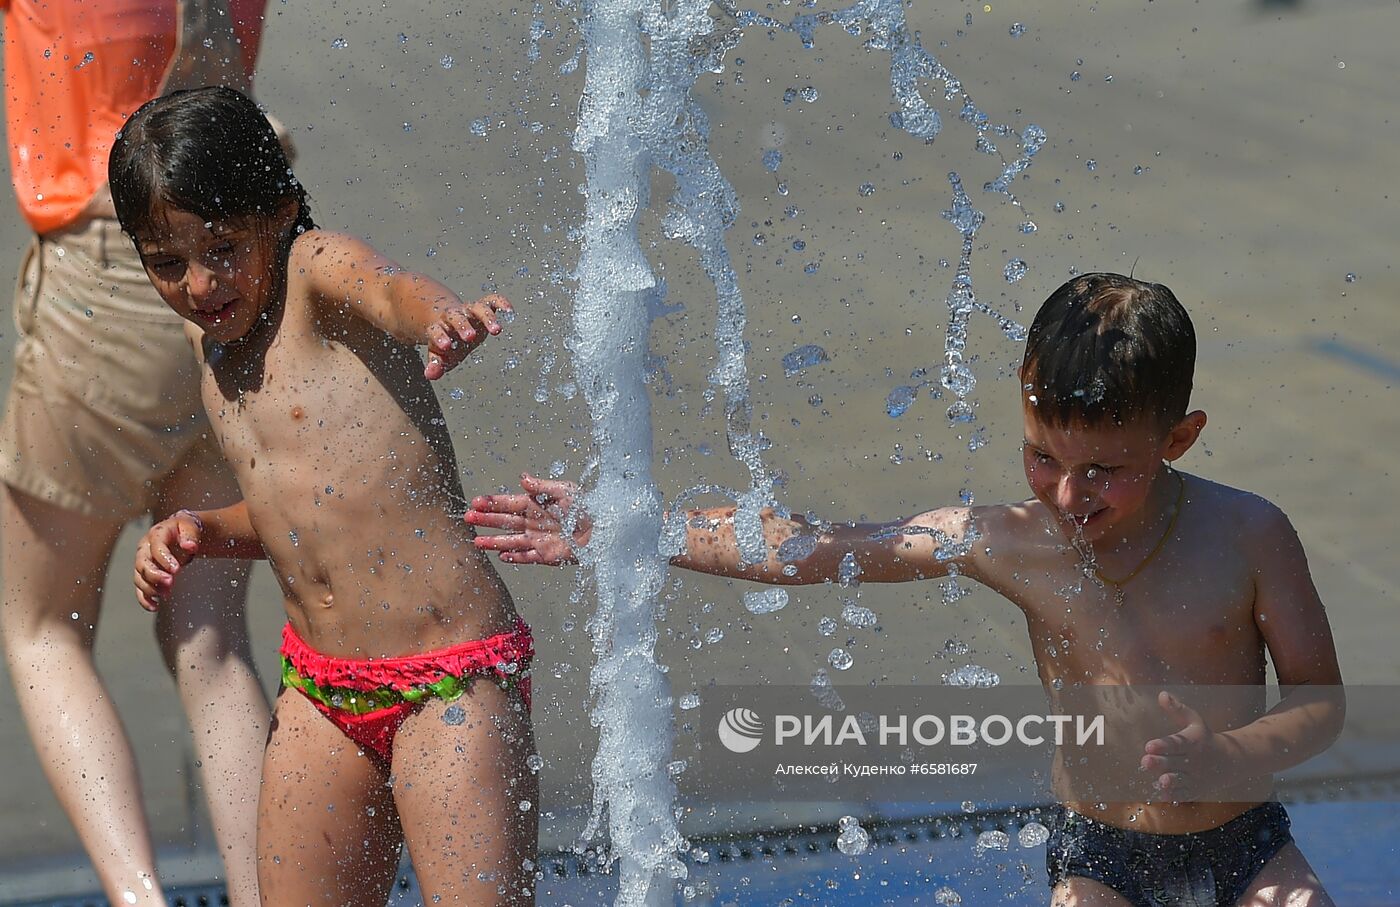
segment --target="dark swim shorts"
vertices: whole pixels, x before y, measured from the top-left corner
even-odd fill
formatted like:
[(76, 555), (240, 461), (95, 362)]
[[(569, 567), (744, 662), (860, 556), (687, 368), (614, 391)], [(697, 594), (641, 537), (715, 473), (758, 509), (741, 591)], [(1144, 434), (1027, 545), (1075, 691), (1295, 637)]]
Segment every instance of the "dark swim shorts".
[(1066, 878), (1076, 876), (1095, 880), (1109, 887), (1139, 907), (1233, 907), (1266, 863), (1292, 840), (1288, 816), (1280, 803), (1267, 801), (1216, 828), (1190, 834), (1151, 834), (1110, 826), (1061, 807), (1051, 816), (1047, 854), (1047, 868), (1051, 889)]

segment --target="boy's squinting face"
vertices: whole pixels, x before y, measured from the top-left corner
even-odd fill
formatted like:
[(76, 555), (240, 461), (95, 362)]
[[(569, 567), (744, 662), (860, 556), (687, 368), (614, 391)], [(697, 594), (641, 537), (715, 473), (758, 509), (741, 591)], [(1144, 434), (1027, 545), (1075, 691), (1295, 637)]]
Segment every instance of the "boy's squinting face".
[(221, 343), (235, 342), (248, 334), (270, 302), (276, 282), (273, 278), (276, 264), (253, 218), (208, 223), (200, 215), (173, 209), (166, 212), (163, 225), (156, 235), (137, 237), (137, 247), (150, 281), (165, 303), (183, 317), (201, 327), (211, 339)]
[(1051, 427), (1039, 421), (1028, 407), (1024, 417), (1023, 465), (1029, 486), (1037, 499), (1061, 517), (1060, 526), (1070, 536), (1074, 524), (1079, 524), (1087, 541), (1103, 540), (1112, 531), (1115, 538), (1129, 536), (1155, 515), (1146, 508), (1156, 479), (1164, 473), (1163, 458), (1174, 458), (1169, 433), (1145, 422), (1123, 425)]

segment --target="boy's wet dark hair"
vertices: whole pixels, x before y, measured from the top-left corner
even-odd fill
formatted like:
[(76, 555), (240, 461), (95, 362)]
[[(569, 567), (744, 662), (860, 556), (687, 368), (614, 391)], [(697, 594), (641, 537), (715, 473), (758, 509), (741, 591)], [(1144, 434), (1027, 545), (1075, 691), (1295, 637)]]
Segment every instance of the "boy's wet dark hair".
[(123, 231), (132, 236), (151, 233), (160, 224), (162, 211), (172, 208), (196, 214), (212, 222), (252, 216), (271, 217), (288, 199), (298, 201), (297, 233), (314, 228), (304, 187), (297, 181), (271, 124), (250, 98), (231, 88), (218, 86), (172, 92), (140, 106), (117, 135), (109, 157), (109, 181), (116, 212)]
[(1146, 418), (1165, 430), (1176, 424), (1187, 412), (1195, 364), (1196, 340), (1193, 325), (1184, 308), (1168, 287), (1112, 273), (1090, 273), (1073, 278), (1051, 294), (1037, 314), (1028, 335), (1021, 372), (1023, 400), (1037, 420), (1052, 427), (1122, 425)]

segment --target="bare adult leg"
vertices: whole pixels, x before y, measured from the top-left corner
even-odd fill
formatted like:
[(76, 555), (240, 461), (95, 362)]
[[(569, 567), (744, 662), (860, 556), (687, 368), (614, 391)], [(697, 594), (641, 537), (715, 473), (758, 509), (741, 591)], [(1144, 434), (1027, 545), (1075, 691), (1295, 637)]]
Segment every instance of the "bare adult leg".
[(0, 621), (7, 661), (23, 716), (47, 777), (95, 867), (106, 895), (113, 904), (164, 905), (132, 748), (94, 664), (93, 651), (104, 574), (122, 524), (91, 518), (44, 502), (0, 484), (0, 568), (4, 581)]
[(284, 689), (277, 698), (264, 763), (258, 821), (258, 867), (260, 891), (266, 905), (335, 905), (339, 907), (384, 907), (397, 870), (403, 836), (388, 785), (388, 769), (373, 756), (359, 753), (358, 748), (298, 692)]
[(450, 705), (435, 699), (405, 721), (394, 742), (394, 797), (425, 903), (449, 905), (533, 905), (538, 844), (538, 782), (525, 760), (536, 750), (530, 723), (519, 692), (507, 693), (488, 680), (478, 680), (471, 692)]
[[(196, 559), (181, 573), (167, 604), (157, 613), (156, 634), (165, 662), (175, 681), (190, 724), (206, 800), (225, 868), (232, 907), (257, 907), (256, 823), (260, 773), (269, 720), (268, 704), (253, 665), (245, 611), (249, 573), (248, 562), (216, 559)], [(156, 508), (158, 519), (180, 507), (199, 509), (228, 505), (237, 499), (238, 489), (232, 475), (223, 469), (212, 469), (205, 460), (179, 467), (164, 484)]]

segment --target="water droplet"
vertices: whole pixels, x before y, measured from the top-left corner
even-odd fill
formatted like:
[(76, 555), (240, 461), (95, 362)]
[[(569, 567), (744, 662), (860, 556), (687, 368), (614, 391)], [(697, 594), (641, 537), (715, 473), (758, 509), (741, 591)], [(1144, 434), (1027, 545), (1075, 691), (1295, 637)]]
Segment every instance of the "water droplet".
[(806, 246), (805, 241), (799, 239), (793, 241), (792, 246), (793, 251), (801, 251), (805, 250)]
[(443, 69), (450, 69), (454, 66), (455, 62), (453, 57), (449, 55), (445, 55), (440, 59), (440, 64)]
[(841, 616), (848, 625), (861, 628), (867, 628), (875, 626), (877, 619), (875, 612), (868, 608), (857, 605), (852, 601), (847, 600), (844, 604)]
[(995, 687), (1000, 683), (999, 675), (987, 668), (976, 665), (966, 665), (942, 676), (943, 684), (954, 687), (983, 689)]
[(293, 547), (299, 546), (299, 535), (295, 530), (291, 530), (288, 534), (290, 540)]
[(870, 845), (870, 836), (854, 816), (844, 816), (839, 821), (838, 825), (840, 830), (836, 843), (837, 848), (841, 853), (851, 856), (858, 856), (867, 852)]
[(789, 187), (787, 181), (780, 181), (777, 185), (777, 191), (780, 196), (787, 196), (789, 193)]
[(1018, 38), (1024, 35), (1026, 31), (1025, 26), (1019, 22), (1015, 22), (1010, 26), (1009, 31), (1010, 36), (1014, 38)]
[(797, 97), (797, 89), (789, 87), (784, 92), (782, 98), (783, 105), (790, 105)]
[(448, 706), (444, 711), (442, 718), (443, 723), (452, 726), (459, 726), (464, 724), (466, 716), (464, 708), (456, 704)]
[(1004, 279), (1009, 283), (1016, 283), (1026, 276), (1028, 272), (1028, 266), (1024, 260), (1019, 258), (1015, 258), (1007, 262), (1004, 268), (1003, 273)]
[(976, 848), (980, 851), (995, 850), (1004, 851), (1009, 849), (1010, 839), (1006, 832), (998, 830), (989, 830), (980, 833), (976, 841)]
[(951, 887), (943, 886), (934, 891), (934, 902), (941, 907), (959, 907), (962, 902), (961, 895)]
[(1348, 272), (1345, 276), (1345, 282), (1350, 283), (1355, 283), (1358, 278), (1356, 273), (1352, 272)]
[(781, 588), (770, 588), (768, 589), (748, 592), (743, 595), (743, 602), (747, 610), (755, 614), (763, 614), (775, 612), (785, 607), (788, 603), (788, 592)]
[(777, 551), (776, 555), (779, 562), (786, 564), (803, 560), (812, 554), (818, 543), (818, 538), (814, 535), (799, 534), (790, 537), (783, 541)]
[(544, 764), (543, 758), (537, 754), (532, 754), (526, 758), (526, 767), (533, 773), (538, 773), (542, 768)]
[(818, 626), (818, 630), (821, 635), (829, 637), (834, 635), (838, 628), (838, 624), (836, 620), (828, 616), (824, 616), (819, 621)]
[(1076, 82), (1080, 80), (1081, 74), (1077, 71), (1073, 71), (1070, 76), (1070, 80)]
[(837, 647), (831, 650), (828, 656), (828, 663), (837, 670), (842, 671), (848, 670), (853, 664), (854, 660), (850, 653), (844, 648)]
[(904, 414), (912, 404), (916, 397), (918, 390), (914, 387), (902, 385), (893, 389), (886, 398), (886, 410), (888, 417), (897, 418)]
[(528, 812), (534, 807), (530, 800), (521, 800), (519, 803), (519, 811), (523, 813)]
[(800, 90), (800, 96), (803, 101), (807, 103), (812, 103), (819, 99), (820, 93), (815, 87), (809, 85)]
[(482, 117), (470, 120), (469, 127), (469, 131), (474, 135), (480, 137), (486, 137), (489, 127), (489, 119)]
[(863, 572), (853, 552), (847, 551), (838, 565), (838, 583), (843, 586), (850, 586), (856, 584), (859, 576)]
[(683, 710), (692, 710), (699, 707), (702, 701), (700, 696), (695, 693), (689, 693), (682, 696), (678, 702), (679, 708)]
[(809, 262), (803, 267), (804, 273), (809, 275), (816, 273), (819, 269), (819, 263), (815, 262)]
[(943, 365), (940, 371), (940, 382), (943, 387), (951, 391), (958, 397), (962, 398), (970, 394), (977, 381), (970, 368), (962, 364)]
[(449, 396), (452, 400), (457, 401), (464, 399), (465, 393), (461, 387), (454, 387), (449, 390)]
[(974, 409), (972, 405), (965, 400), (957, 400), (947, 409), (947, 417), (950, 422), (957, 423), (968, 423), (973, 421), (975, 417)]
[(705, 641), (709, 644), (714, 644), (719, 642), (724, 638), (724, 634), (722, 628), (714, 627), (705, 632)]
[(1021, 233), (1029, 235), (1037, 232), (1038, 228), (1034, 221), (1026, 220), (1020, 224), (1019, 229)]
[(408, 122), (402, 122), (402, 130), (405, 132), (412, 132), (413, 128), (412, 124)]
[(1061, 201), (1056, 201), (1053, 206), (1054, 211), (1058, 213), (1062, 213), (1065, 209), (1065, 204)]
[(776, 172), (779, 168), (783, 159), (782, 151), (775, 149), (769, 149), (762, 154), (762, 162), (765, 169), (770, 172)]
[(1085, 164), (1088, 171), (1092, 171), (1096, 170), (1097, 166), (1097, 161), (1094, 159), (1088, 159)]
[(136, 904), (138, 899), (136, 893), (130, 889), (123, 892), (122, 898), (124, 902), (128, 904)]
[(858, 189), (858, 194), (862, 197), (869, 197), (874, 194), (876, 190), (872, 182), (863, 182)]
[(77, 71), (95, 60), (95, 56), (93, 52), (86, 52), (79, 63), (74, 67)]
[(1044, 844), (1048, 841), (1050, 833), (1047, 827), (1036, 821), (1029, 821), (1018, 833), (1018, 842), (1022, 848), (1033, 848)]
[(976, 804), (970, 800), (961, 802), (960, 807), (963, 813), (970, 814), (976, 812), (977, 808)]
[(1141, 165), (1136, 165), (1133, 170), (1134, 175), (1140, 175), (1145, 172), (1145, 168)]
[(344, 49), (348, 47), (348, 41), (342, 37), (336, 37), (331, 43), (331, 47), (334, 49)]
[(567, 464), (561, 460), (555, 460), (550, 464), (548, 472), (550, 478), (557, 479), (563, 476), (567, 470)]
[(782, 361), (785, 376), (789, 377), (815, 365), (829, 361), (828, 353), (821, 346), (813, 344), (806, 344), (791, 351), (783, 356)]

